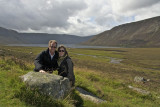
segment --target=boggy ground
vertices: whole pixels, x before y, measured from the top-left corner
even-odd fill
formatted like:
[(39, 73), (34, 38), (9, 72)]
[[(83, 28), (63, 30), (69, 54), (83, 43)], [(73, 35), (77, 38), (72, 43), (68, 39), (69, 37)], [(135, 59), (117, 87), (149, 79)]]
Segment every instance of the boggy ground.
[[(80, 97), (78, 92), (75, 91), (63, 101), (57, 101), (54, 103), (49, 104), (53, 106), (85, 106), (89, 107), (98, 106), (96, 107), (105, 106), (114, 106), (112, 107), (118, 106), (122, 107), (126, 106), (133, 107), (152, 107), (150, 106), (156, 107), (160, 106), (160, 48), (117, 48), (109, 49), (111, 48), (105, 49), (76, 49), (68, 48), (69, 54), (72, 59), (74, 63), (74, 70), (76, 78), (76, 86), (81, 87), (90, 92), (107, 101), (106, 103), (99, 104), (95, 104), (95, 103), (87, 100)], [(0, 84), (0, 92), (4, 94), (0, 94), (0, 105), (6, 106), (10, 105), (19, 106), (37, 106), (42, 105), (47, 103), (40, 103), (38, 98), (36, 100), (36, 96), (32, 96), (36, 101), (26, 101), (27, 95), (22, 92), (27, 90), (23, 90), (23, 86), (21, 82), (18, 81), (18, 76), (26, 73), (29, 71), (33, 70), (34, 66), (33, 62), (36, 55), (46, 48), (34, 47), (12, 47), (0, 46), (0, 69), (1, 73)], [(150, 91), (150, 95), (144, 95), (128, 88), (129, 85), (145, 90)], [(138, 83), (134, 82), (134, 76), (141, 76), (146, 79), (150, 79), (150, 81), (143, 83)], [(111, 58), (123, 59), (120, 63), (115, 64), (110, 62)], [(41, 102), (47, 101), (46, 96)], [(21, 95), (22, 93), (23, 97), (16, 97)], [(27, 91), (30, 96), (30, 91)], [(53, 100), (48, 100), (49, 103)], [(39, 102), (38, 104), (35, 103)]]

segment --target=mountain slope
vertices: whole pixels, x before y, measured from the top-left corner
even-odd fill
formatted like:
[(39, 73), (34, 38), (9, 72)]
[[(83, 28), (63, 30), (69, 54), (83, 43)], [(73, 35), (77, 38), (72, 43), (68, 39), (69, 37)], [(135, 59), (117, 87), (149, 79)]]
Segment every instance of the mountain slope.
[(160, 16), (159, 16), (157, 17), (156, 17), (140, 21), (126, 24), (120, 25), (115, 27), (110, 30), (104, 32), (95, 36), (83, 44), (90, 45), (94, 45), (111, 46), (117, 46), (134, 47), (160, 47)]
[(7, 29), (0, 27), (0, 44), (3, 44), (12, 43), (10, 44), (15, 43), (23, 43), (23, 42), (19, 37), (18, 31), (17, 33), (16, 31)]
[(63, 44), (78, 44), (82, 42), (86, 41), (92, 37), (93, 36), (82, 37), (73, 35), (59, 34), (54, 34), (38, 33), (19, 33), (16, 31), (7, 29), (0, 27), (0, 44), (47, 44), (49, 40), (53, 40), (53, 39), (57, 41), (58, 43)]

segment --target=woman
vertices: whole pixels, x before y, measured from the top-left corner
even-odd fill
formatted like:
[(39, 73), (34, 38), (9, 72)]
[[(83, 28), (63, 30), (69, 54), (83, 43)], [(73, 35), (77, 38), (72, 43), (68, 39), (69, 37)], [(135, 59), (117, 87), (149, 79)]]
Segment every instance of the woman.
[(68, 55), (68, 53), (65, 46), (62, 45), (58, 47), (59, 56), (58, 63), (59, 68), (58, 71), (58, 75), (65, 77), (67, 77), (70, 81), (71, 86), (74, 86), (75, 80), (75, 78), (73, 70), (73, 63), (71, 59)]

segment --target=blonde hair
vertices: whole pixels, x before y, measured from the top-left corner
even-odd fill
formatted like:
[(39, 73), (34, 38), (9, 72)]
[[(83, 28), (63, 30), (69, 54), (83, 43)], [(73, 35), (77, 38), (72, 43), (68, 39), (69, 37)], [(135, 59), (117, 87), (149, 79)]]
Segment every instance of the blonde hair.
[(57, 41), (55, 40), (50, 40), (48, 43), (48, 47), (52, 46), (51, 45), (51, 43), (56, 43), (56, 48), (57, 46)]
[(65, 57), (67, 55), (68, 57), (68, 53), (65, 46), (64, 45), (60, 45), (58, 48), (58, 53), (60, 49), (63, 48), (64, 48), (64, 52), (65, 50), (64, 55)]

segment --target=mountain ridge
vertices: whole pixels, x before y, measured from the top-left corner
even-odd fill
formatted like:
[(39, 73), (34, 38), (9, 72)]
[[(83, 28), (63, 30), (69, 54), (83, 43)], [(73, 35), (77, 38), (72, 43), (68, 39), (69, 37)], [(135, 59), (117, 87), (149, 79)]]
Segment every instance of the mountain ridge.
[(48, 41), (53, 39), (57, 41), (58, 43), (63, 44), (78, 44), (87, 40), (91, 38), (92, 36), (81, 37), (79, 36), (74, 35), (60, 34), (56, 34), (40, 33), (20, 33), (14, 30), (8, 29), (1, 27), (0, 28), (0, 44), (47, 44), (48, 42)]
[(83, 43), (83, 44), (87, 45), (91, 45), (108, 46), (114, 46), (131, 47), (160, 47), (160, 16), (158, 16), (156, 17), (147, 19), (140, 21), (129, 23), (124, 24), (114, 27), (111, 29), (103, 32), (99, 34), (94, 36), (94, 37)]

